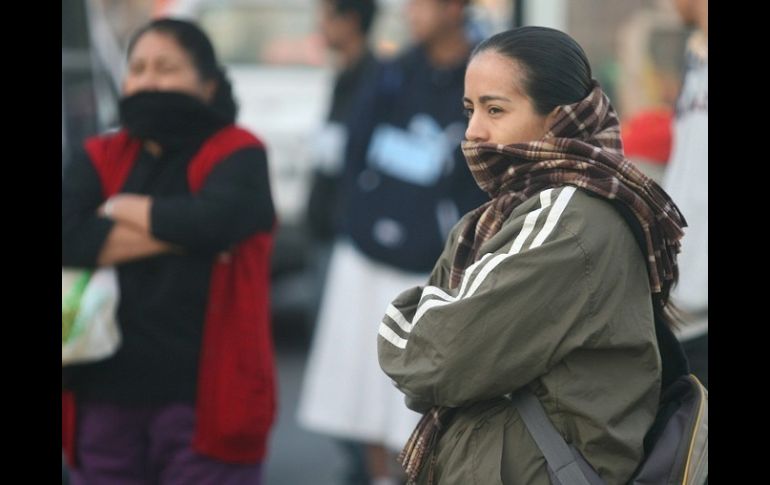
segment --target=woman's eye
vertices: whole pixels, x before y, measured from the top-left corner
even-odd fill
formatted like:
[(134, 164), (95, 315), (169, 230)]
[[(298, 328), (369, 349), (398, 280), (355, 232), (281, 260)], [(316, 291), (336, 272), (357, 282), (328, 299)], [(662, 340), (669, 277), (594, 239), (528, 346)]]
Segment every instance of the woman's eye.
[(503, 111), (499, 108), (495, 107), (491, 107), (488, 109), (488, 113), (493, 115), (496, 114), (500, 113)]
[(159, 72), (164, 73), (172, 73), (178, 70), (178, 66), (169, 64), (164, 64), (159, 67)]
[(466, 118), (471, 118), (471, 117), (473, 113), (473, 110), (474, 109), (465, 107), (464, 109), (463, 107), (463, 113)]

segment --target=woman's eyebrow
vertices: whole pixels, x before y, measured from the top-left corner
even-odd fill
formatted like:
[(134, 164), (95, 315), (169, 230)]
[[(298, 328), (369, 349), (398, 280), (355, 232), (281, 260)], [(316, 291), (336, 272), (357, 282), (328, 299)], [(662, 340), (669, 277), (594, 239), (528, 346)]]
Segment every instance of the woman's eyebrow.
[(512, 100), (506, 97), (497, 95), (484, 95), (479, 98), (480, 103), (484, 103), (484, 104), (494, 100), (500, 100), (504, 101), (511, 102)]
[[(485, 104), (491, 101), (496, 101), (494, 100), (512, 102), (512, 100), (506, 97), (498, 95), (484, 95), (478, 98), (481, 104)], [(463, 97), (463, 102), (472, 104), (474, 102), (467, 97)]]

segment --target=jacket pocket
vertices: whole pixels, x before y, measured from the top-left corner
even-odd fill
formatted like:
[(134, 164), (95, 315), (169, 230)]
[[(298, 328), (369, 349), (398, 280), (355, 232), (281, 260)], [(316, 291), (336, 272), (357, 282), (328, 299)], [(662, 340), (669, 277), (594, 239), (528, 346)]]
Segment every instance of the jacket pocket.
[[(441, 485), (502, 485), (500, 477), (500, 467), (502, 452), (504, 428), (504, 419), (497, 419), (494, 415), (504, 415), (504, 409), (511, 404), (506, 400), (501, 399), (477, 404), (458, 410), (440, 438), (437, 451), (434, 483)], [(427, 471), (429, 467), (425, 465), (417, 482), (421, 484), (427, 482)]]
[(506, 410), (504, 426), (501, 465), (501, 479), (503, 485), (552, 485), (548, 474), (546, 461), (530, 434), (515, 408), (509, 403), (510, 407)]

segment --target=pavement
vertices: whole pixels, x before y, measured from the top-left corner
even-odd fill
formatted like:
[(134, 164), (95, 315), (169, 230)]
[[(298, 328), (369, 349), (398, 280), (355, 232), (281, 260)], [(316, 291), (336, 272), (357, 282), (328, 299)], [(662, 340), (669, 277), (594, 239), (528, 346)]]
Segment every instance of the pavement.
[(303, 430), (297, 425), (296, 414), (301, 384), (308, 352), (305, 342), (279, 342), (276, 349), (277, 369), (279, 377), (279, 407), (277, 423), (274, 427), (270, 442), (269, 454), (266, 461), (264, 480), (265, 485), (343, 485), (346, 468), (346, 458), (341, 447), (331, 438)]

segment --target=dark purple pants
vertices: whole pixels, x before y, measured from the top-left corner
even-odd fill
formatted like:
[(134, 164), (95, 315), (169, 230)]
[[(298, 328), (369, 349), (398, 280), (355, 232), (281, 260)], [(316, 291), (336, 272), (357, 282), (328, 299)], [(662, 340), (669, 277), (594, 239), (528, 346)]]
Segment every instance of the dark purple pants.
[(184, 403), (127, 407), (108, 403), (79, 401), (78, 406), (78, 431), (76, 439), (79, 468), (70, 471), (71, 485), (261, 485), (261, 464), (245, 465), (230, 464), (198, 454), (190, 447), (194, 429), (195, 411), (192, 405)]

